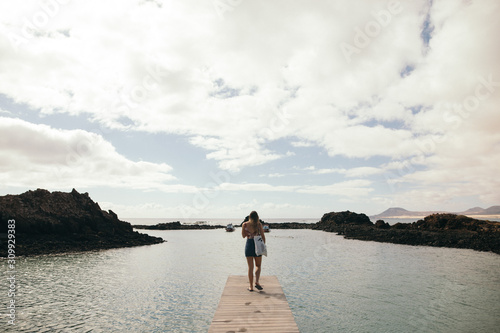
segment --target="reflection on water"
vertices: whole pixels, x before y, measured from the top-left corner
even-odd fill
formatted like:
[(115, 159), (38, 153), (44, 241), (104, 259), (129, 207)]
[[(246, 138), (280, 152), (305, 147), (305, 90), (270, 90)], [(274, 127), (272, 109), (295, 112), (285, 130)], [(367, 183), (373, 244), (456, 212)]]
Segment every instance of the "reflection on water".
[[(492, 332), (498, 329), (500, 304), (500, 255), (469, 250), (408, 246), (351, 240), (346, 240), (334, 234), (310, 230), (274, 230), (267, 235), (269, 256), (263, 259), (263, 275), (278, 275), (300, 330), (306, 332)], [(229, 234), (221, 230), (147, 231), (153, 235), (162, 237), (169, 241), (158, 245), (85, 253), (21, 258), (17, 260), (17, 282), (18, 286), (16, 332), (32, 332), (72, 331), (79, 332), (204, 332), (208, 329), (228, 275), (246, 275), (246, 262), (243, 255), (244, 241), (238, 231)], [(7, 295), (6, 284), (2, 283), (0, 294)], [(2, 297), (2, 308), (6, 307), (6, 297)], [(3, 311), (1, 321), (8, 322)]]

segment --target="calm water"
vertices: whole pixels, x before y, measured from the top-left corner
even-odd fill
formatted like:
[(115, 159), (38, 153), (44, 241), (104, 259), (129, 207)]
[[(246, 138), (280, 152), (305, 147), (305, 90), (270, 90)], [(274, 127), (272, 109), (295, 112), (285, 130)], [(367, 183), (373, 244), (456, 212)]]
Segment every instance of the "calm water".
[[(500, 332), (500, 255), (469, 250), (409, 246), (348, 240), (331, 233), (309, 230), (273, 230), (267, 235), (269, 256), (263, 259), (263, 275), (277, 275), (282, 285), (301, 332)], [(219, 230), (182, 231), (147, 231), (168, 240), (165, 244), (88, 253), (17, 258), (17, 332), (207, 332), (228, 275), (246, 275), (246, 262), (243, 255), (244, 241), (237, 230), (234, 234)], [(2, 311), (0, 331), (7, 327), (6, 310)], [(7, 295), (7, 284), (2, 282), (0, 295)], [(6, 297), (2, 296), (2, 309), (6, 307)]]

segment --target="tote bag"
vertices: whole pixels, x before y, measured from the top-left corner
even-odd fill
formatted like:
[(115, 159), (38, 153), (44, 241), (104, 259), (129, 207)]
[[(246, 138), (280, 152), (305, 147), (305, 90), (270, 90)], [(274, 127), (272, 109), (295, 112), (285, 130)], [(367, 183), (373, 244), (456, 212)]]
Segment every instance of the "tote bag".
[(258, 236), (254, 236), (255, 248), (256, 255), (263, 255), (267, 256), (267, 247), (262, 238), (260, 235), (256, 235)]

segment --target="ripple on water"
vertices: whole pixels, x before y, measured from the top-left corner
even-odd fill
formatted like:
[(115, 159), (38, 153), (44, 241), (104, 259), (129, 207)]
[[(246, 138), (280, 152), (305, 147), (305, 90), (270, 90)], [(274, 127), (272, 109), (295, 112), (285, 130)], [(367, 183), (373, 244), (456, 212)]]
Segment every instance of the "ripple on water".
[[(407, 332), (451, 331), (456, 332), (490, 332), (497, 329), (500, 298), (500, 255), (464, 250), (406, 246), (344, 239), (334, 234), (310, 230), (273, 230), (267, 237), (269, 256), (263, 259), (263, 275), (277, 275), (282, 285), (299, 328), (304, 332), (400, 332), (403, 326)], [(244, 240), (235, 233), (226, 233), (219, 230), (200, 231), (150, 231), (153, 235), (163, 237), (170, 242), (156, 245), (96, 252), (22, 258), (17, 260), (18, 282), (17, 332), (116, 332), (120, 331), (181, 332), (207, 331), (216, 308), (228, 275), (246, 275), (246, 262), (243, 256)]]

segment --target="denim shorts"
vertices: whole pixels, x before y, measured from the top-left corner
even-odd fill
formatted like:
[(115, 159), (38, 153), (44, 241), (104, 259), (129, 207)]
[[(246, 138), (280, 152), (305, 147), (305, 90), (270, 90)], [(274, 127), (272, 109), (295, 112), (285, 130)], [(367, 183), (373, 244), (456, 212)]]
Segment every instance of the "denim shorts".
[(253, 238), (251, 239), (248, 238), (246, 243), (245, 250), (245, 256), (248, 257), (261, 257), (261, 255), (256, 255), (255, 250), (255, 243)]

